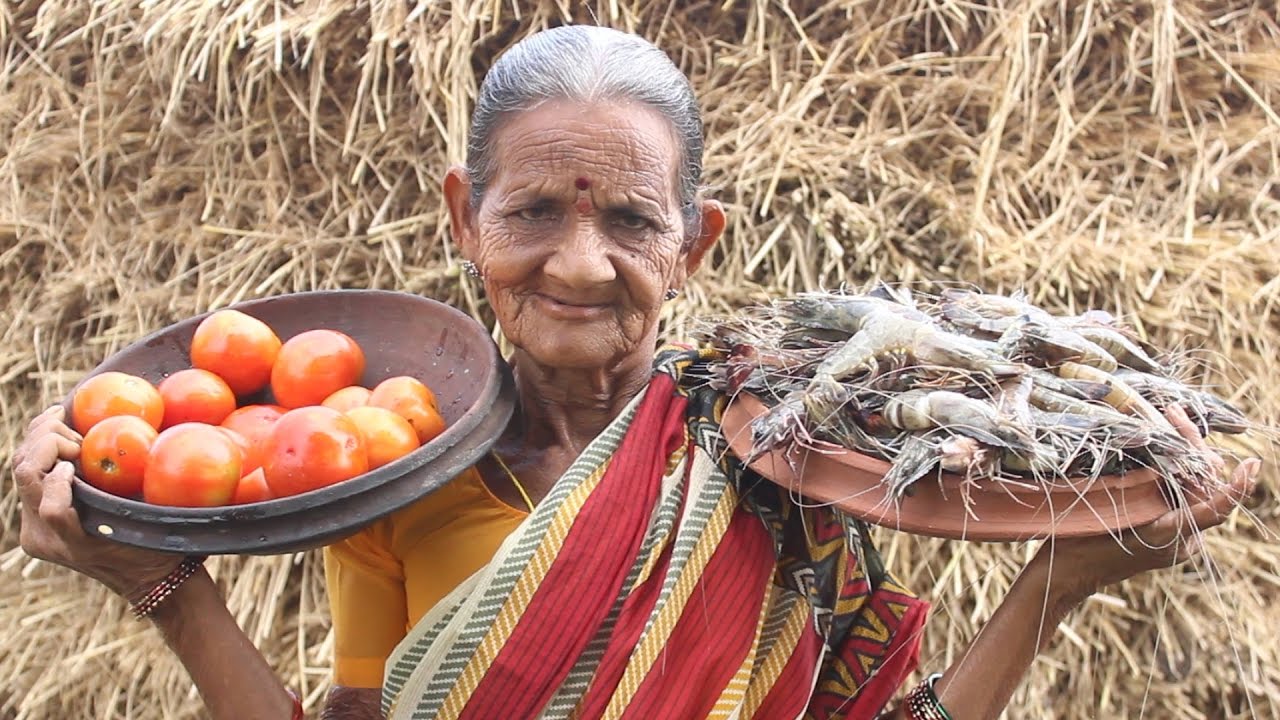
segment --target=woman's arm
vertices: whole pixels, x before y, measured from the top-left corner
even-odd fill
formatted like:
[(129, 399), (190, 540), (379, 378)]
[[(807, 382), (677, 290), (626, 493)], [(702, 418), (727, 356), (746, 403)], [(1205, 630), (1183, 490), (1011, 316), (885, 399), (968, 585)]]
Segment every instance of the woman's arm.
[[(944, 672), (934, 689), (953, 720), (977, 720), (998, 717), (1034, 660), (1054, 635), (1057, 626), (1077, 603), (1062, 593), (1046, 593), (1050, 577), (1042, 563), (1032, 562), (1017, 578), (1003, 601), (957, 661)], [(908, 718), (900, 708), (893, 718)]]
[[(1037, 655), (1047, 646), (1061, 621), (1098, 589), (1147, 571), (1170, 567), (1188, 559), (1200, 550), (1200, 533), (1223, 522), (1238, 502), (1252, 492), (1260, 462), (1252, 460), (1240, 464), (1227, 486), (1185, 508), (1175, 509), (1151, 524), (1117, 538), (1102, 536), (1047, 542), (1017, 578), (1004, 600), (967, 648), (936, 684), (935, 691), (952, 720), (995, 720), (1004, 709)], [(1185, 415), (1175, 408), (1169, 418), (1200, 450), (1209, 451)], [(901, 708), (893, 717), (907, 718)]]
[[(129, 600), (137, 601), (179, 564), (181, 559), (169, 554), (146, 551), (86, 535), (72, 504), (73, 461), (79, 454), (81, 437), (63, 423), (64, 411), (56, 406), (33, 420), (14, 455), (14, 474), (22, 503), (20, 544), (29, 555), (71, 568), (98, 581)], [(235, 622), (211, 578), (201, 568), (157, 607), (151, 618), (187, 670), (215, 720), (237, 720), (244, 718), (290, 720), (294, 703), (265, 660)]]
[(228, 610), (216, 586), (208, 574), (201, 568), (156, 609), (152, 619), (193, 680), (213, 718), (220, 720), (255, 718), (288, 720), (294, 716), (294, 702), (270, 666), (241, 630)]
[(1008, 702), (1035, 658), (1047, 645), (1056, 632), (1057, 626), (1079, 602), (1065, 593), (1045, 592), (1050, 585), (1049, 573), (1042, 563), (1032, 562), (1020, 575), (993, 616), (982, 628), (961, 657), (945, 672), (934, 689), (954, 720), (974, 720), (998, 717)]

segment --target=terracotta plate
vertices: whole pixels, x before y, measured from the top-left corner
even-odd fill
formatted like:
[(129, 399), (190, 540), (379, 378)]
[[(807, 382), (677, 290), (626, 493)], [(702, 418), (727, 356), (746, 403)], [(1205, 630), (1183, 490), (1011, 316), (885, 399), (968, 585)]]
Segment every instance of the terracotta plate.
[[(406, 456), (349, 481), (299, 495), (266, 502), (215, 508), (180, 508), (157, 506), (108, 494), (77, 479), (73, 487), (75, 504), (85, 531), (133, 546), (189, 554), (273, 554), (311, 549), (335, 541), (437, 489), (478, 460), (498, 438), (515, 408), (515, 391), (511, 374), (486, 329), (467, 315), (441, 302), (405, 293), (364, 290), (345, 290), (290, 294), (246, 302), (233, 307), (270, 324), (282, 340), (309, 329), (324, 327), (345, 332), (361, 344), (366, 356), (366, 371), (360, 383), (369, 387), (390, 376), (411, 375), (425, 382), (435, 393), (448, 427), (441, 435)], [(203, 315), (179, 322), (140, 340), (104, 361), (88, 376), (110, 370), (133, 373), (154, 382), (189, 365), (190, 341)]]
[[(1061, 480), (1049, 487), (1018, 487), (991, 483), (966, 489), (960, 476), (930, 474), (913, 484), (913, 494), (895, 504), (880, 481), (891, 466), (888, 462), (829, 444), (809, 449), (794, 447), (765, 454), (749, 465), (754, 471), (815, 503), (832, 504), (854, 516), (874, 524), (921, 535), (980, 541), (1019, 541), (1050, 537), (1091, 536), (1148, 524), (1170, 509), (1157, 474), (1149, 468), (1091, 480)], [(744, 393), (728, 405), (721, 425), (731, 449), (741, 458), (749, 455), (752, 445), (749, 422), (767, 409), (758, 398)]]

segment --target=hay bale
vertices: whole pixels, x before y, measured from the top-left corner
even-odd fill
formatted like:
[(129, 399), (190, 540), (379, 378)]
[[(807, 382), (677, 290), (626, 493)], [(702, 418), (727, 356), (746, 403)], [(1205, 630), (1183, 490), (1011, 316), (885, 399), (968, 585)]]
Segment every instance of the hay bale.
[[(708, 112), (708, 181), (733, 214), (726, 240), (666, 321), (673, 335), (695, 314), (724, 311), (762, 297), (875, 277), (912, 282), (974, 282), (997, 291), (1025, 285), (1037, 301), (1056, 308), (1101, 307), (1125, 315), (1156, 343), (1181, 347), (1202, 376), (1263, 421), (1276, 422), (1280, 329), (1280, 193), (1276, 192), (1280, 65), (1276, 16), (1250, 0), (1115, 1), (1033, 0), (989, 6), (952, 2), (600, 2), (590, 5), (486, 1), (419, 4), (313, 1), (298, 4), (27, 1), (0, 5), (0, 266), (5, 276), (0, 366), (4, 472), (25, 419), (66, 392), (79, 375), (134, 337), (196, 312), (261, 295), (318, 288), (395, 287), (453, 302), (490, 322), (483, 300), (455, 269), (437, 184), (448, 163), (461, 159), (470, 100), (491, 57), (531, 29), (573, 19), (638, 31), (666, 48), (692, 77)], [(1127, 582), (1074, 613), (1017, 694), (1011, 718), (1274, 717), (1280, 714), (1280, 653), (1261, 630), (1280, 623), (1280, 610), (1266, 600), (1277, 584), (1275, 456), (1270, 454), (1253, 524), (1240, 519), (1210, 541), (1215, 570), (1190, 568)], [(148, 627), (126, 620), (122, 603), (68, 573), (30, 560), (17, 547), (17, 493), (6, 483), (0, 506), (0, 616), (9, 633), (0, 660), (0, 717), (194, 718), (202, 715), (189, 681)], [(235, 614), (286, 680), (316, 704), (326, 688), (331, 637), (316, 554), (212, 562)], [(890, 561), (937, 604), (923, 656), (929, 669), (953, 661), (1035, 548), (951, 543), (885, 535)]]

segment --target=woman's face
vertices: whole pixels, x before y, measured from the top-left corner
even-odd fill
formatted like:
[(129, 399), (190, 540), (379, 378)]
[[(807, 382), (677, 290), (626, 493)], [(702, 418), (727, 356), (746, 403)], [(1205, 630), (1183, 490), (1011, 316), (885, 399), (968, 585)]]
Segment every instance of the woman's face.
[(679, 289), (724, 228), (724, 215), (717, 204), (704, 203), (701, 234), (689, 238), (681, 218), (678, 178), (680, 151), (671, 123), (650, 108), (634, 105), (552, 102), (508, 118), (493, 136), (495, 170), (478, 208), (470, 205), (470, 185), (463, 170), (452, 170), (445, 186), (456, 238), (464, 255), (480, 267), (487, 295), (508, 339), (540, 363), (578, 369), (609, 368), (638, 353), (653, 353), (660, 310), (667, 289)]

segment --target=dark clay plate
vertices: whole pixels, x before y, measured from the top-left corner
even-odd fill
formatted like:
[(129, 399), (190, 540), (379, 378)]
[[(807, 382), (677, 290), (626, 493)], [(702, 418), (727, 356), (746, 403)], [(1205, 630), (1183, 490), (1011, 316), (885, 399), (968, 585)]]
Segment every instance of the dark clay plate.
[[(291, 294), (250, 301), (231, 306), (269, 324), (283, 340), (310, 329), (327, 328), (346, 332), (364, 348), (367, 369), (360, 382), (368, 388), (389, 377), (408, 374), (426, 383), (436, 395), (447, 426), (441, 435), (404, 457), (351, 480), (295, 496), (253, 504), (210, 508), (164, 507), (111, 495), (77, 479), (73, 486), (74, 503), (86, 532), (133, 546), (185, 554), (277, 554), (313, 549), (336, 541), (438, 489), (484, 455), (504, 429), (515, 408), (515, 389), (510, 371), (484, 326), (449, 305), (411, 294), (371, 290), (340, 290)], [(156, 383), (172, 373), (190, 366), (189, 347), (202, 315), (179, 322), (142, 339), (104, 361), (86, 377), (112, 370), (135, 374)]]

